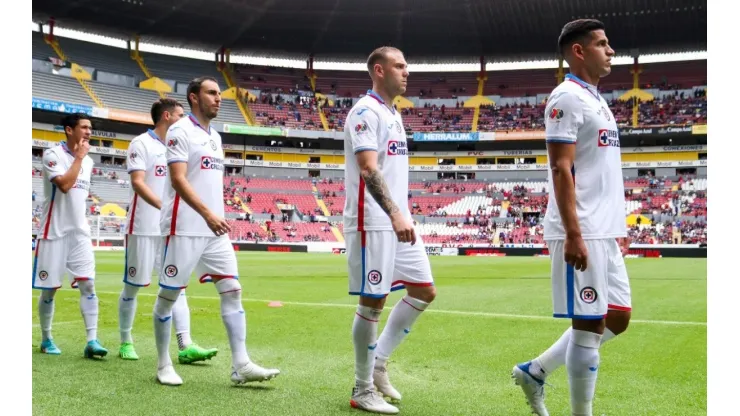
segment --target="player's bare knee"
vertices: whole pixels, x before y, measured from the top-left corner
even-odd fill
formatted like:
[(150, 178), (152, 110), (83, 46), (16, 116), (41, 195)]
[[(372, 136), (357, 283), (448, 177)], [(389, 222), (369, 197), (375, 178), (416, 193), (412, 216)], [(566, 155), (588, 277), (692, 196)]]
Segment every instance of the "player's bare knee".
[(572, 328), (575, 330), (585, 331), (599, 334), (603, 334), (606, 326), (606, 319), (597, 319), (593, 320), (589, 319), (572, 319)]
[(610, 310), (607, 316), (606, 322), (606, 326), (610, 331), (616, 335), (623, 333), (627, 330), (631, 317), (631, 311), (622, 311)]
[(433, 302), (436, 297), (436, 286), (427, 286), (425, 287), (416, 287), (412, 289), (408, 290), (409, 296), (422, 301), (428, 304)]
[(368, 307), (375, 309), (383, 309), (386, 301), (386, 297), (378, 298), (364, 296), (360, 296), (359, 303), (360, 305)]

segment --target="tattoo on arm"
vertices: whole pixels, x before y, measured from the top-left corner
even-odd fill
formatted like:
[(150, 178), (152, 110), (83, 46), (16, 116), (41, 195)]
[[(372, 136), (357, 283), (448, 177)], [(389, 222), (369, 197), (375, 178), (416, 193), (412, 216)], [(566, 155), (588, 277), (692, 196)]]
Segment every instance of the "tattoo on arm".
[(362, 177), (365, 182), (367, 190), (384, 211), (390, 216), (398, 212), (399, 212), (399, 207), (393, 202), (387, 185), (380, 171), (376, 169), (362, 173)]

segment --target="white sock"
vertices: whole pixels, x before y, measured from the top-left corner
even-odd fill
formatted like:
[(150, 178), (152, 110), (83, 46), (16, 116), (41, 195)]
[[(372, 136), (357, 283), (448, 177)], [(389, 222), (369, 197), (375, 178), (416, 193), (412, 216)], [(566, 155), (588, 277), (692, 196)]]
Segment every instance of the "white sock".
[(139, 287), (127, 284), (124, 283), (123, 289), (119, 297), (119, 327), (121, 339), (121, 343), (132, 343), (133, 341), (131, 333), (137, 307), (137, 294), (139, 290)]
[(97, 325), (99, 310), (99, 302), (95, 293), (94, 282), (93, 280), (82, 280), (78, 282), (78, 286), (80, 293), (80, 310), (85, 324), (88, 342), (97, 339)]
[(175, 301), (172, 312), (172, 319), (174, 324), (179, 350), (183, 350), (189, 346), (192, 342), (190, 335), (190, 313), (185, 292), (185, 290), (182, 290), (177, 300)]
[[(529, 373), (542, 381), (560, 367), (565, 365), (566, 357), (566, 353), (570, 340), (572, 328), (569, 327), (555, 343), (538, 357), (531, 362)], [(612, 331), (606, 328), (601, 340), (601, 345), (617, 336)]]
[(232, 365), (235, 371), (250, 362), (246, 346), (246, 319), (241, 300), (241, 286), (238, 280), (229, 278), (225, 278), (216, 282), (215, 286), (221, 298), (221, 313), (223, 322), (226, 328), (232, 354)]
[(38, 302), (38, 311), (42, 336), (42, 341), (52, 339), (51, 333), (51, 329), (54, 312), (54, 297), (56, 292), (56, 288), (51, 290), (42, 290)]
[(356, 362), (355, 363), (355, 375), (357, 387), (363, 390), (370, 388), (373, 384), (372, 372), (374, 361), (374, 351), (377, 345), (376, 342), (378, 322), (382, 310), (372, 308), (360, 305), (358, 305), (354, 319), (352, 330)]
[(394, 351), (410, 331), (415, 321), (428, 306), (429, 304), (423, 301), (411, 297), (407, 295), (398, 301), (391, 312), (383, 331), (378, 339), (376, 353), (376, 366), (383, 366)]
[(153, 316), (153, 323), (157, 350), (158, 352), (158, 369), (172, 364), (169, 353), (169, 349), (171, 333), (171, 319), (173, 306), (181, 290), (173, 290), (160, 288), (157, 298), (154, 305)]
[(570, 387), (572, 416), (592, 416), (592, 406), (599, 366), (599, 348), (602, 336), (595, 333), (573, 329), (566, 355), (566, 365)]

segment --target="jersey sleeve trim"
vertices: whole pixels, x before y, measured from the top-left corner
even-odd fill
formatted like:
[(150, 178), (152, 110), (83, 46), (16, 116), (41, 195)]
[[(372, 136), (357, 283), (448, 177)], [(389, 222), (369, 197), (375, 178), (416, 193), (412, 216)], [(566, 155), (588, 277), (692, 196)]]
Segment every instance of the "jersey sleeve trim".
[(187, 163), (187, 160), (183, 159), (172, 159), (167, 162), (168, 164), (169, 165), (173, 163)]
[(362, 151), (378, 151), (377, 147), (361, 146), (363, 147), (358, 147), (354, 149), (354, 153), (356, 154)]
[(146, 169), (138, 168), (135, 168), (127, 170), (128, 173), (131, 173), (137, 171), (146, 171)]
[(576, 140), (570, 138), (562, 137), (550, 137), (546, 138), (546, 143), (560, 143), (575, 144)]

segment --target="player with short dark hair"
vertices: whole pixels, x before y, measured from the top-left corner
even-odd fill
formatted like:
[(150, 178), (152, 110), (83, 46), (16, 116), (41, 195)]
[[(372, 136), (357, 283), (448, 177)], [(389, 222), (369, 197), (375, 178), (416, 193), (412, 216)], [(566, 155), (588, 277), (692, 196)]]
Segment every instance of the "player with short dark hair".
[[(123, 279), (124, 284), (119, 300), (119, 325), (121, 336), (121, 343), (118, 356), (127, 360), (138, 360), (131, 333), (136, 312), (138, 289), (150, 285), (153, 270), (159, 267), (157, 259), (161, 259), (161, 250), (160, 211), (162, 204), (161, 200), (167, 175), (166, 150), (163, 138), (170, 127), (184, 116), (183, 106), (176, 100), (171, 98), (162, 98), (152, 104), (151, 115), (155, 127), (133, 139), (129, 146), (127, 156), (127, 166), (131, 179), (133, 193), (127, 216), (126, 246)], [(172, 317), (178, 342), (178, 360), (182, 365), (213, 358), (218, 353), (217, 348), (205, 349), (192, 342), (190, 335), (190, 315), (184, 289), (173, 306)]]
[[(435, 298), (436, 294), (429, 260), (422, 240), (415, 230), (407, 200), (409, 181), (408, 148), (402, 117), (393, 104), (394, 99), (405, 92), (409, 73), (403, 53), (395, 47), (381, 47), (372, 52), (368, 59), (368, 69), (374, 86), (349, 112), (344, 130), (346, 163), (345, 167), (346, 201), (344, 212), (344, 226), (349, 274), (349, 293), (359, 296), (359, 304), (355, 313), (352, 331), (355, 356), (355, 384), (350, 402), (352, 407), (376, 413), (397, 414), (399, 409), (383, 400), (383, 394), (395, 400), (401, 400), (401, 394), (391, 385), (387, 373), (387, 360), (410, 331), (413, 324)], [(408, 292), (393, 308), (382, 334), (377, 338), (378, 321), (389, 292), (405, 288)]]
[(626, 330), (631, 316), (631, 298), (629, 281), (623, 257), (628, 249), (619, 134), (616, 120), (597, 87), (600, 78), (609, 75), (614, 51), (610, 46), (603, 23), (593, 19), (581, 19), (566, 24), (559, 37), (558, 48), (571, 69), (564, 82), (554, 89), (547, 102), (545, 115), (546, 139), (550, 169), (548, 173), (549, 200), (544, 222), (545, 239), (550, 252), (554, 316), (571, 320), (572, 324), (555, 344), (537, 358), (514, 367), (512, 375), (525, 394), (534, 413), (541, 416), (549, 415), (544, 403), (544, 385), (546, 377), (562, 365), (567, 367), (570, 389), (572, 415), (591, 415), (600, 358), (599, 351), (600, 345)]
[(231, 382), (240, 383), (269, 380), (281, 373), (276, 369), (264, 369), (249, 359), (246, 347), (246, 321), (241, 299), (241, 286), (238, 279), (238, 267), (234, 250), (228, 235), (230, 227), (225, 218), (223, 195), (224, 156), (220, 134), (210, 127), (211, 120), (217, 117), (221, 102), (220, 86), (212, 78), (202, 77), (192, 81), (188, 87), (188, 102), (192, 112), (170, 127), (166, 136), (166, 159), (169, 166), (169, 179), (165, 183), (159, 231), (165, 239), (159, 279), (160, 290), (154, 306), (153, 319), (158, 358), (157, 380), (165, 385), (180, 385), (183, 381), (174, 370), (169, 354), (170, 332), (173, 305), (188, 284), (191, 273), (195, 272), (201, 282), (213, 281), (221, 299), (221, 315), (229, 339), (232, 355)]
[(97, 341), (97, 328), (99, 305), (94, 286), (95, 272), (95, 260), (92, 247), (90, 226), (85, 215), (87, 210), (86, 202), (89, 195), (91, 174), (95, 162), (88, 155), (90, 147), (89, 142), (92, 131), (91, 119), (85, 114), (71, 114), (63, 117), (61, 122), (67, 140), (43, 152), (44, 193), (45, 197), (33, 265), (32, 288), (43, 290), (37, 303), (42, 334), (41, 352), (54, 355), (62, 354), (51, 337), (51, 325), (54, 313), (54, 295), (61, 286), (64, 276), (68, 274), (73, 288), (80, 288), (80, 307), (87, 334), (87, 343), (83, 353), (86, 358), (105, 357), (108, 351)]

